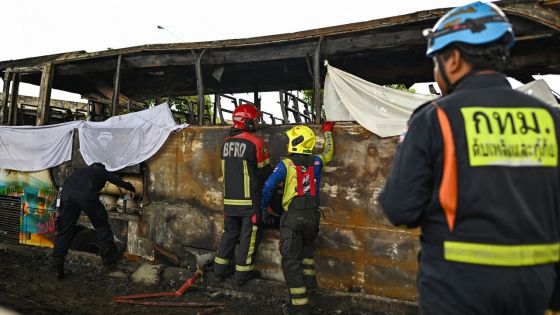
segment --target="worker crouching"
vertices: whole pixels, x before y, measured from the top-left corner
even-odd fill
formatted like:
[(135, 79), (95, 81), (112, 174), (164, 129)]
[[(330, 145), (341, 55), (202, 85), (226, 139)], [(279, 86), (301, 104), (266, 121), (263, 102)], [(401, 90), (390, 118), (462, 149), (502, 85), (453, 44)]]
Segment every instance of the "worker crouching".
[(289, 292), (288, 310), (290, 314), (310, 314), (308, 290), (316, 287), (314, 252), (314, 242), (318, 234), (320, 221), (319, 198), (320, 183), (322, 167), (331, 161), (334, 152), (332, 132), (334, 122), (326, 122), (323, 126), (325, 137), (324, 152), (319, 155), (312, 155), (315, 144), (315, 133), (306, 126), (296, 126), (287, 131), (289, 156), (282, 159), (264, 185), (263, 192), (263, 221), (268, 224), (274, 218), (269, 206), (277, 184), (284, 182), (282, 205), (284, 211), (280, 220), (280, 249), (282, 257), (281, 262), (284, 276)]
[(58, 278), (64, 278), (65, 274), (64, 267), (65, 257), (67, 254), (74, 236), (76, 223), (79, 218), (81, 211), (84, 211), (95, 229), (103, 265), (107, 268), (113, 268), (121, 254), (114, 242), (114, 236), (109, 224), (107, 212), (99, 199), (99, 192), (105, 185), (107, 181), (125, 189), (135, 193), (135, 189), (131, 183), (124, 181), (116, 175), (108, 172), (102, 163), (95, 163), (90, 166), (77, 170), (69, 177), (65, 181), (62, 187), (62, 191), (60, 197), (60, 207), (56, 222), (56, 232), (54, 246), (52, 254), (54, 259), (54, 265), (56, 274)]

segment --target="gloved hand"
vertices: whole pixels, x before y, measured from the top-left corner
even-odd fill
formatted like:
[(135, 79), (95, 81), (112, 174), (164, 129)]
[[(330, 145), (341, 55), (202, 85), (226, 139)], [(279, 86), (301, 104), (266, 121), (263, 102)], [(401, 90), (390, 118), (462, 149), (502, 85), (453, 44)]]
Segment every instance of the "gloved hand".
[(275, 217), (278, 217), (278, 215), (272, 211), (271, 207), (270, 206), (266, 209), (263, 209), (262, 212), (262, 219), (265, 224), (272, 225), (274, 222)]
[(334, 130), (333, 129), (333, 125), (334, 127), (335, 123), (334, 121), (327, 121), (322, 124), (322, 130), (325, 132)]
[(127, 183), (127, 187), (123, 187), (126, 189), (133, 192), (134, 194), (136, 191), (136, 190), (134, 186), (129, 182), (125, 182)]
[(259, 216), (257, 214), (253, 214), (255, 215), (252, 215), (251, 220), (253, 224), (257, 224), (259, 221)]

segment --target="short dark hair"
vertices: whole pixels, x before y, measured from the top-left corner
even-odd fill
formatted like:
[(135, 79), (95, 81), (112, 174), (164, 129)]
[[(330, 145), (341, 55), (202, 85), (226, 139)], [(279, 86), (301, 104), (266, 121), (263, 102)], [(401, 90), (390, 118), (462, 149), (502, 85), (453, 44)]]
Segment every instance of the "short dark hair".
[(104, 164), (97, 162), (90, 165), (90, 166), (94, 167), (105, 168)]
[(472, 45), (461, 43), (453, 43), (441, 51), (441, 54), (444, 60), (448, 59), (454, 49), (458, 49), (462, 57), (472, 68), (472, 70), (489, 70), (502, 71), (509, 55), (509, 51), (505, 44), (506, 43), (508, 34), (506, 34), (499, 40), (492, 43), (481, 45)]

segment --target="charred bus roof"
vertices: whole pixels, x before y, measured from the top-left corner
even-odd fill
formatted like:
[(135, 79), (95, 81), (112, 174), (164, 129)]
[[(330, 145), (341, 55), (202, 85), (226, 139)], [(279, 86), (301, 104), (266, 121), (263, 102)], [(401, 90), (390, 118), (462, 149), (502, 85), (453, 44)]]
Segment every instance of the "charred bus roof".
[[(422, 30), (430, 27), (449, 9), (436, 9), (380, 19), (292, 33), (241, 39), (189, 43), (153, 44), (94, 52), (80, 51), (0, 62), (0, 70), (5, 80), (17, 74), (19, 82), (44, 85), (49, 77), (44, 75), (45, 65), (50, 65), (50, 87), (79, 94), (88, 99), (110, 99), (115, 89), (119, 97), (140, 102), (149, 98), (206, 94), (320, 89), (324, 74), (323, 61), (377, 84), (401, 83), (407, 85), (417, 82), (432, 81), (432, 61), (425, 56), (426, 42), (422, 35)], [(560, 5), (558, 1), (509, 1), (498, 3), (513, 24), (517, 41), (505, 70), (506, 74), (523, 82), (531, 81), (533, 74), (560, 74)]]

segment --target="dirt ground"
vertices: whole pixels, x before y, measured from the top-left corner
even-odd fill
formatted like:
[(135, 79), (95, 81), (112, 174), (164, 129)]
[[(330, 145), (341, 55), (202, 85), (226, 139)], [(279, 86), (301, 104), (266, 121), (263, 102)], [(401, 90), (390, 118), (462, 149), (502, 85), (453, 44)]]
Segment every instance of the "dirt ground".
[[(187, 272), (182, 276), (163, 277), (157, 285), (144, 285), (133, 282), (130, 276), (135, 267), (129, 269), (131, 262), (119, 263), (120, 278), (101, 269), (98, 261), (92, 260), (91, 254), (74, 253), (68, 260), (67, 267), (69, 274), (65, 280), (56, 279), (52, 270), (49, 249), (19, 245), (7, 245), (0, 242), (0, 315), (3, 315), (2, 307), (20, 314), (38, 314), (42, 315), (65, 314), (178, 314), (256, 314), (263, 315), (283, 313), (284, 287), (278, 283), (273, 284), (251, 280), (247, 285), (252, 285), (252, 290), (239, 290), (234, 286), (227, 283), (213, 282), (211, 272), (206, 275), (204, 281), (198, 280), (179, 298), (167, 297), (143, 300), (150, 301), (215, 303), (224, 303), (226, 308), (220, 309), (128, 305), (113, 302), (113, 297), (121, 295), (176, 291), (191, 274)], [(358, 311), (350, 304), (343, 309), (333, 301), (331, 306), (314, 307), (313, 314), (387, 314), (384, 312)]]
[[(0, 306), (22, 314), (39, 314), (43, 315), (60, 314), (194, 314), (204, 314), (204, 308), (166, 307), (143, 306), (114, 303), (111, 298), (120, 295), (176, 291), (184, 281), (161, 281), (156, 285), (146, 286), (132, 282), (129, 277), (124, 278), (114, 277), (100, 268), (97, 263), (82, 259), (72, 259), (67, 262), (68, 278), (59, 281), (52, 271), (50, 259), (46, 250), (21, 246), (23, 248), (0, 248)], [(282, 314), (282, 306), (266, 299), (248, 295), (236, 296), (235, 292), (230, 292), (226, 289), (213, 289), (197, 282), (180, 298), (166, 297), (154, 299), (145, 299), (145, 301), (192, 302), (204, 303), (209, 302), (225, 303), (225, 310), (209, 310), (211, 314)], [(121, 272), (127, 274), (127, 270), (120, 268)]]

